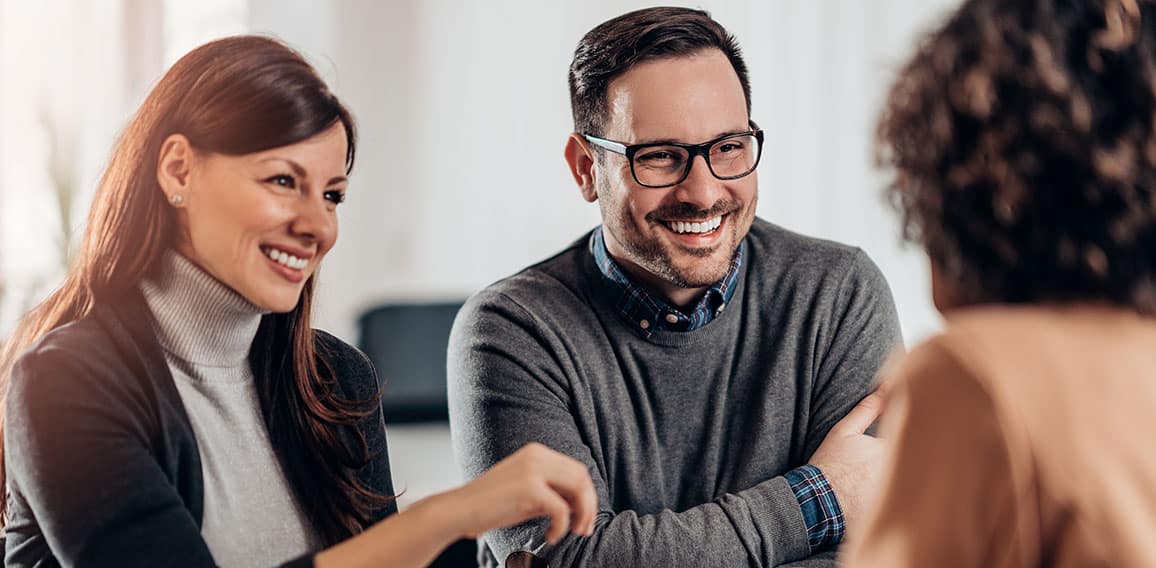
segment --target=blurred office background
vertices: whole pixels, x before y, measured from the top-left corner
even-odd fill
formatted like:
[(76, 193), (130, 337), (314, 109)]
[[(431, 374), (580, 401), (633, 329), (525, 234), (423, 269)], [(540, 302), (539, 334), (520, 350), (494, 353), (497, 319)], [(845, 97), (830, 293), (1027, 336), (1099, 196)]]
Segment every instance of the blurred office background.
[[(10, 331), (19, 314), (57, 285), (115, 137), (150, 87), (181, 54), (208, 40), (235, 33), (269, 33), (304, 52), (359, 119), (361, 140), (347, 203), (340, 208), (340, 238), (322, 271), (315, 325), (358, 344), (363, 315), (378, 307), (454, 303), (494, 281), (559, 250), (598, 222), (598, 208), (581, 200), (562, 161), (562, 146), (571, 127), (565, 71), (580, 35), (604, 19), (653, 3), (630, 0), (344, 0), (0, 0), (0, 339)], [(760, 216), (792, 229), (856, 245), (868, 251), (890, 281), (908, 343), (934, 332), (940, 325), (929, 300), (926, 262), (916, 249), (900, 245), (896, 217), (881, 199), (882, 175), (874, 169), (871, 148), (874, 121), (887, 85), (921, 33), (940, 20), (957, 0), (718, 0), (688, 4), (707, 9), (739, 38), (751, 69), (753, 117), (768, 133), (760, 170)], [(396, 486), (407, 491), (401, 505), (460, 480), (450, 452), (447, 425), (436, 421), (389, 425)], [(444, 369), (444, 359), (405, 348), (420, 359), (405, 369)], [(394, 332), (404, 342), (407, 323)]]

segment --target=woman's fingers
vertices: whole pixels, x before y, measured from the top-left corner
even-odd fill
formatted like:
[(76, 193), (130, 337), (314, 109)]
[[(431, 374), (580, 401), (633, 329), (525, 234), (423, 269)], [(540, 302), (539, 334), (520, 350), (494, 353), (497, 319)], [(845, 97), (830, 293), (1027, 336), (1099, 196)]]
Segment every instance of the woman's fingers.
[(571, 525), (571, 531), (589, 537), (597, 511), (597, 498), (589, 472), (584, 464), (566, 455), (544, 448), (550, 454), (544, 457), (550, 462), (547, 481), (552, 489), (565, 499), (571, 509), (570, 515), (575, 520)]
[[(565, 536), (567, 531), (588, 535), (597, 509), (597, 500), (588, 470), (581, 462), (539, 444), (532, 444), (525, 448), (531, 471), (539, 472), (549, 494), (538, 496), (551, 508), (548, 514), (551, 520), (546, 540), (553, 543)], [(563, 505), (564, 510), (556, 508)]]
[(520, 523), (533, 518), (546, 516), (550, 521), (546, 537), (551, 544), (556, 543), (569, 532), (585, 536), (591, 536), (597, 513), (597, 497), (588, 469), (581, 462), (538, 443), (530, 443), (496, 465), (483, 476), (463, 489), (477, 496), (481, 511), (485, 509), (484, 503), (489, 502), (494, 514), (477, 532), (483, 532), (496, 528)]
[(550, 520), (545, 539), (551, 544), (555, 544), (562, 539), (570, 529), (571, 509), (566, 500), (557, 493), (548, 487), (542, 487), (535, 497), (538, 501), (542, 511)]

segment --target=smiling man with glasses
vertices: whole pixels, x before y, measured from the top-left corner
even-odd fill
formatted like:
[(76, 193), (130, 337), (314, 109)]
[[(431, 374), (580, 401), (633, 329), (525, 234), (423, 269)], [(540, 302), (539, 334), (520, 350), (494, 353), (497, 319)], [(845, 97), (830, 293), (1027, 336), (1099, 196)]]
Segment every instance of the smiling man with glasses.
[(770, 566), (793, 562), (829, 566), (848, 525), (854, 526), (882, 458), (878, 440), (863, 434), (878, 414), (879, 398), (870, 395), (873, 377), (888, 353), (899, 344), (899, 329), (890, 291), (875, 265), (858, 249), (799, 235), (757, 218), (758, 167), (766, 134), (751, 120), (747, 70), (734, 38), (704, 12), (681, 8), (649, 8), (599, 24), (580, 41), (569, 72), (575, 128), (565, 148), (566, 161), (584, 199), (599, 204), (603, 224), (560, 253), (490, 287), (470, 299), (456, 320), (449, 351), (450, 411), (455, 450), (468, 476), (477, 476), (528, 441), (538, 441), (586, 463), (594, 480), (601, 509), (593, 536), (544, 543), (544, 520), (482, 535), (480, 556), (485, 565), (501, 565), (512, 552), (529, 550), (556, 566)]

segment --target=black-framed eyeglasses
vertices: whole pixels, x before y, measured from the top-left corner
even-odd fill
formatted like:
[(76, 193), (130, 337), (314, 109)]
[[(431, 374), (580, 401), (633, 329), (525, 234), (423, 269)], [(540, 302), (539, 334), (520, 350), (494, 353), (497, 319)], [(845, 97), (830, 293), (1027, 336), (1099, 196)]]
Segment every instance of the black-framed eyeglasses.
[(629, 145), (587, 134), (583, 137), (590, 143), (599, 147), (625, 156), (630, 163), (632, 175), (638, 184), (650, 188), (660, 188), (674, 186), (684, 181), (688, 176), (695, 156), (702, 155), (712, 175), (720, 180), (731, 180), (744, 177), (756, 169), (760, 160), (764, 133), (751, 121), (751, 131), (727, 134), (713, 140), (695, 145), (670, 142)]

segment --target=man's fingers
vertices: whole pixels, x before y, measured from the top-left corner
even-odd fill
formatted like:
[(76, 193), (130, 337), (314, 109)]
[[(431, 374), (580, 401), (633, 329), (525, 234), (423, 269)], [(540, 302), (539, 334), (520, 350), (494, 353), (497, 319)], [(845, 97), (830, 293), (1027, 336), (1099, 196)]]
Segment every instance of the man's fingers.
[(885, 405), (885, 396), (877, 390), (866, 397), (847, 414), (836, 426), (843, 434), (863, 434), (866, 430), (881, 414)]
[(873, 394), (880, 395), (883, 399), (884, 403), (889, 398), (894, 386), (896, 382), (895, 380), (885, 379), (880, 381), (876, 386)]

